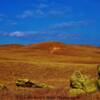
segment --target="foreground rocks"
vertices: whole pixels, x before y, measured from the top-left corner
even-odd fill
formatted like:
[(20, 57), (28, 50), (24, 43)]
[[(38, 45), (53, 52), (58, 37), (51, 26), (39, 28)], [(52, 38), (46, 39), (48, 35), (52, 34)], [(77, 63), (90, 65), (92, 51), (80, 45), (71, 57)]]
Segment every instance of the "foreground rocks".
[(96, 85), (93, 81), (93, 80), (88, 77), (89, 76), (84, 75), (79, 72), (75, 72), (71, 77), (70, 82), (70, 87), (69, 94), (73, 96), (80, 94), (87, 93), (95, 92), (97, 90)]
[(37, 88), (50, 88), (50, 89), (54, 87), (43, 83), (35, 82), (37, 81), (32, 81), (28, 79), (18, 79), (16, 82), (16, 86), (20, 87), (24, 87)]
[[(95, 92), (98, 90), (100, 90), (100, 65), (98, 65), (97, 68), (98, 78), (95, 80), (91, 78), (86, 75), (85, 75), (80, 72), (74, 72), (70, 79), (70, 84), (69, 95), (72, 96), (76, 96), (81, 94), (85, 94)], [(43, 88), (50, 89), (54, 89), (54, 88), (53, 86), (42, 83), (35, 81), (27, 79), (19, 79), (16, 81), (16, 85), (17, 87), (30, 88)], [(4, 84), (0, 84), (0, 90), (6, 90), (7, 88)]]

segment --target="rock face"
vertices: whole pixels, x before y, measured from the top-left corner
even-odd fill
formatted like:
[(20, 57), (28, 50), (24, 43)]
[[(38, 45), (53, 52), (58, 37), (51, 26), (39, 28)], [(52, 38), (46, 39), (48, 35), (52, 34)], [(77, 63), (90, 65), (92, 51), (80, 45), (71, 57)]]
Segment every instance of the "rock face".
[(88, 76), (84, 75), (83, 75), (79, 72), (75, 72), (72, 76), (70, 80), (70, 86), (71, 88), (69, 92), (71, 95), (76, 95), (84, 93), (89, 93), (97, 91), (96, 90), (96, 86), (93, 82)]
[(37, 88), (54, 88), (52, 86), (44, 84), (45, 83), (39, 83), (35, 81), (32, 81), (28, 79), (18, 79), (16, 82), (16, 86), (20, 87), (24, 87)]

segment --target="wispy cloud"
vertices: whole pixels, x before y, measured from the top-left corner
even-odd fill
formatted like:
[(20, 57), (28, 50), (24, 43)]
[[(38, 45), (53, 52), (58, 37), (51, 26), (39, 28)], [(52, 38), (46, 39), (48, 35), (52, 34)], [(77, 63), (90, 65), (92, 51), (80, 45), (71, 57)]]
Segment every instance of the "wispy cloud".
[(19, 39), (31, 39), (35, 40), (33, 39), (39, 40), (39, 39), (43, 40), (47, 40), (47, 41), (51, 40), (55, 40), (60, 39), (61, 40), (70, 39), (74, 40), (72, 39), (81, 40), (81, 34), (79, 33), (66, 33), (68, 32), (64, 33), (56, 32), (52, 32), (48, 31), (50, 32), (44, 31), (25, 31), (27, 32), (21, 31), (16, 31), (14, 32), (7, 32), (9, 33), (5, 32), (0, 32), (0, 36), (10, 37), (11, 38), (15, 37)]
[(24, 37), (26, 34), (24, 32), (16, 31), (14, 32), (10, 32), (6, 33), (5, 31), (5, 33), (1, 33), (2, 36), (6, 36), (15, 37)]
[(6, 19), (6, 25), (15, 26), (17, 25), (17, 21), (15, 20)]
[(10, 33), (9, 32), (9, 36), (21, 37), (25, 36), (25, 33), (18, 31)]
[(27, 37), (25, 38), (30, 37), (31, 37), (42, 34), (45, 34), (45, 32), (33, 31), (16, 31), (12, 32), (0, 32), (0, 36), (4, 36), (15, 37), (20, 38)]
[(51, 29), (65, 29), (78, 27), (85, 26), (89, 24), (89, 22), (83, 21), (70, 21), (68, 22), (58, 23), (52, 26)]
[(57, 5), (57, 3), (43, 3), (42, 2), (38, 3), (36, 6), (35, 4), (35, 8), (34, 6), (32, 10), (32, 8), (26, 10), (21, 13), (22, 14), (17, 15), (17, 17), (25, 19), (24, 18), (42, 17), (51, 16), (53, 16), (67, 15), (69, 14), (70, 11), (71, 13), (71, 8), (67, 6), (63, 6), (65, 7)]

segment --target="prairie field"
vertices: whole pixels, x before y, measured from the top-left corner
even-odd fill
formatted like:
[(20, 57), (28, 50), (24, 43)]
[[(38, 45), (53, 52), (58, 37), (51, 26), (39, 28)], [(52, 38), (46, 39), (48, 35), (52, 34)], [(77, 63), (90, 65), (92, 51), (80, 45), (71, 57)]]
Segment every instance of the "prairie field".
[[(97, 79), (97, 65), (100, 64), (100, 48), (98, 47), (87, 46), (73, 45), (66, 45), (61, 43), (51, 42), (47, 42), (49, 43), (44, 43), (22, 46), (24, 45), (15, 45), (17, 44), (9, 45), (1, 45), (0, 48), (0, 83), (4, 84), (8, 87), (6, 91), (0, 91), (0, 100), (99, 100), (100, 98), (99, 92), (90, 94), (83, 95), (75, 97), (69, 97), (67, 93), (70, 87), (69, 86), (70, 82), (69, 81), (72, 74), (76, 71), (80, 71), (84, 74), (88, 75), (91, 78)], [(54, 89), (44, 89), (26, 88), (16, 87), (16, 83), (15, 85), (17, 79), (25, 79), (23, 78), (37, 81), (41, 83), (46, 83), (46, 84), (54, 86)]]

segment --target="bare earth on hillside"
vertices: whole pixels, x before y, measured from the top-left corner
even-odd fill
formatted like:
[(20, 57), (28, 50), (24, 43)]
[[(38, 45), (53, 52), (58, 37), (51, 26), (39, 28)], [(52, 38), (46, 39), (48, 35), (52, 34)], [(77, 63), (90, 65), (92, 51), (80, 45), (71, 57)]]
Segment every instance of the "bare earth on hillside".
[[(41, 99), (44, 100), (45, 95), (46, 96), (45, 100), (67, 100), (71, 99), (78, 100), (99, 100), (100, 98), (99, 93), (87, 94), (88, 95), (79, 96), (74, 98), (70, 97), (68, 97), (67, 92), (69, 88), (69, 81), (70, 77), (74, 71), (81, 71), (82, 73), (87, 75), (92, 78), (96, 79), (97, 77), (97, 65), (100, 64), (100, 48), (98, 47), (87, 46), (73, 45), (66, 45), (61, 43), (55, 42), (46, 42), (48, 43), (44, 43), (29, 45), (25, 46), (21, 45), (1, 45), (0, 48), (0, 82), (4, 84), (8, 87), (8, 90), (4, 92), (5, 93), (0, 92), (0, 100), (37, 100)], [(42, 89), (26, 88), (16, 87), (15, 83), (17, 79), (22, 78), (24, 78), (32, 80), (35, 80), (39, 82), (54, 86), (56, 88), (54, 89)]]

